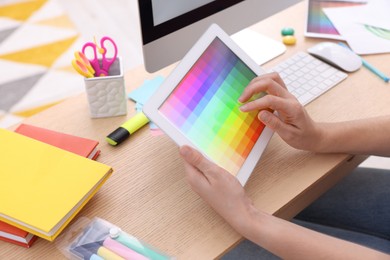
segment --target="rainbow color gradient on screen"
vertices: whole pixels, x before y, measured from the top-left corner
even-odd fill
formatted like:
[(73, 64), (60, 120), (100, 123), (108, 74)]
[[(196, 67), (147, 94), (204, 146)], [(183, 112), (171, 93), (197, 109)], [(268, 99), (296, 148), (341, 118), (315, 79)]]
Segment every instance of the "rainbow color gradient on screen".
[(307, 31), (312, 33), (316, 33), (336, 35), (340, 35), (329, 19), (323, 11), (322, 8), (339, 7), (344, 7), (362, 5), (361, 3), (345, 2), (329, 2), (325, 1), (311, 0), (309, 3), (308, 21), (307, 26)]
[(257, 119), (257, 112), (244, 113), (239, 110), (240, 105), (238, 99), (244, 89), (256, 74), (246, 65), (217, 37), (209, 46), (158, 110), (176, 127), (184, 133), (194, 146), (203, 151), (209, 158), (232, 174), (236, 176), (241, 167), (258, 139), (265, 126)]

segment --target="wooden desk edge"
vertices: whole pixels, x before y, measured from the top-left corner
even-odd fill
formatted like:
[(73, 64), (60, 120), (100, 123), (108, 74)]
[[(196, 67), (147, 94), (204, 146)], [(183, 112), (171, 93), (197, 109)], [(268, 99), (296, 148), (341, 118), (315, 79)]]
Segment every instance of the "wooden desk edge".
[(362, 155), (350, 155), (345, 161), (341, 162), (339, 166), (330, 171), (307, 189), (287, 204), (275, 212), (273, 215), (288, 220), (292, 219), (295, 215), (305, 208), (340, 181), (350, 173), (354, 169), (359, 166), (362, 162), (368, 158), (368, 156)]

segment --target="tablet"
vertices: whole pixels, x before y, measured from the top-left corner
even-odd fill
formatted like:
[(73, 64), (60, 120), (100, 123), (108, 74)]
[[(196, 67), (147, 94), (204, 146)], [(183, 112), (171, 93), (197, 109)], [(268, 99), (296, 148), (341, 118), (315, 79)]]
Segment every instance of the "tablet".
[(321, 38), (325, 38), (339, 40), (343, 40), (343, 38), (338, 32), (331, 22), (322, 9), (329, 7), (337, 7), (338, 5), (349, 4), (342, 2), (330, 2), (314, 0), (309, 0), (307, 3), (307, 11), (305, 27), (304, 35), (307, 37)]
[(243, 52), (219, 26), (213, 24), (206, 31), (143, 107), (143, 111), (147, 117), (157, 125), (180, 146), (188, 145), (198, 150), (209, 159), (238, 178), (241, 184), (245, 184), (265, 149), (272, 135), (273, 131), (260, 122), (257, 117), (258, 111), (246, 113), (240, 111), (238, 99), (245, 88), (252, 79), (264, 72), (247, 54)]
[(339, 34), (339, 33), (329, 18), (328, 18), (322, 8), (328, 8), (357, 6), (365, 4), (364, 0), (358, 1), (342, 1), (338, 0), (332, 1), (310, 0), (307, 3), (307, 12), (305, 26), (304, 35), (308, 37), (321, 38), (333, 39), (338, 40), (345, 40), (343, 36)]

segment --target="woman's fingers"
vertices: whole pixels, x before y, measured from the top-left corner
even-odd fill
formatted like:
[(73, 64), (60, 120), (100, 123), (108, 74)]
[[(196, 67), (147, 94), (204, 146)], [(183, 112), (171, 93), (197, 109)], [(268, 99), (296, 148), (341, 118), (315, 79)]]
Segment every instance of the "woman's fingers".
[(256, 78), (252, 80), (244, 90), (242, 94), (238, 100), (239, 102), (244, 103), (251, 99), (253, 96), (262, 92), (277, 96), (286, 97), (290, 94), (286, 88), (282, 80), (276, 72), (271, 74), (267, 74)]
[(240, 110), (244, 112), (248, 112), (252, 111), (268, 109), (275, 110), (281, 113), (288, 113), (293, 109), (295, 102), (291, 102), (294, 100), (284, 98), (282, 97), (270, 95), (266, 95), (258, 99), (256, 99), (245, 104), (240, 107)]

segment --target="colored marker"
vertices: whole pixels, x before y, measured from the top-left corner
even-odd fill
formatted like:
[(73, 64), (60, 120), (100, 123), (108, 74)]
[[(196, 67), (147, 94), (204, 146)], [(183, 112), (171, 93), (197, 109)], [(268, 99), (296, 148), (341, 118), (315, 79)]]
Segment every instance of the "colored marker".
[[(77, 246), (79, 247), (71, 248), (70, 250), (72, 253), (82, 258), (82, 259), (97, 260), (104, 260), (103, 258), (97, 255), (92, 251), (91, 252), (91, 248), (89, 249), (85, 247), (81, 246)], [(98, 246), (100, 246), (99, 244)], [(92, 250), (94, 250), (93, 248)]]
[(98, 248), (97, 253), (100, 256), (104, 259), (107, 260), (125, 260), (125, 258), (120, 257), (120, 256), (108, 249), (103, 246), (102, 246)]
[(122, 244), (114, 240), (110, 237), (109, 237), (104, 240), (103, 245), (106, 248), (110, 250), (116, 254), (126, 259), (139, 260), (148, 260), (148, 258), (134, 251)]
[(95, 254), (92, 254), (90, 258), (88, 259), (91, 260), (105, 260), (105, 259)]
[(135, 116), (131, 118), (114, 131), (111, 133), (106, 137), (106, 141), (110, 144), (114, 146), (118, 145), (132, 134), (145, 125), (149, 122), (149, 120), (142, 112), (138, 112)]
[(118, 228), (111, 228), (110, 231), (110, 236), (116, 241), (137, 252), (150, 259), (155, 260), (167, 260), (170, 258), (169, 257), (162, 255), (148, 247), (139, 241), (138, 239), (123, 232)]
[(96, 242), (85, 244), (72, 248), (72, 252), (76, 252), (76, 254), (84, 258), (82, 259), (99, 259), (99, 257), (106, 260), (123, 260), (125, 259), (121, 257), (103, 246), (102, 247), (103, 241), (98, 241), (100, 242)]

